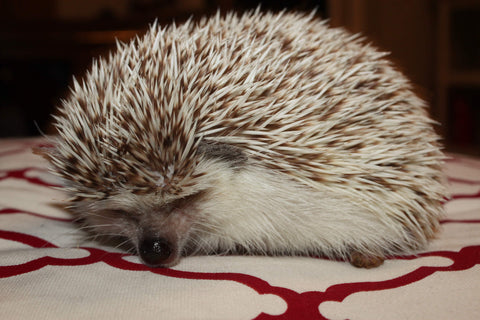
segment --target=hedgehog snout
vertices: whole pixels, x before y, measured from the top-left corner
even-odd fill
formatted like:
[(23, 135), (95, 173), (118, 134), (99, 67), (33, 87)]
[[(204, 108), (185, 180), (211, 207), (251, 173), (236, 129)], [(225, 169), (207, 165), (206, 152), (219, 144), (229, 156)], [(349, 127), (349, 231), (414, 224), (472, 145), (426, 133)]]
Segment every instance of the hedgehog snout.
[(161, 237), (146, 237), (140, 241), (138, 249), (138, 253), (145, 264), (152, 267), (160, 267), (168, 265), (172, 263), (176, 259), (175, 249), (172, 243), (166, 239)]

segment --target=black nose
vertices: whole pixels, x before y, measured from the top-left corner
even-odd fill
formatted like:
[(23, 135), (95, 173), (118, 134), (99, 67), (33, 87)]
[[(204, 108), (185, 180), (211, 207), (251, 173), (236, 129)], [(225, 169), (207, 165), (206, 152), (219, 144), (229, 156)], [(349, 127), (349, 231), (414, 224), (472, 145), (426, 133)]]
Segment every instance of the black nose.
[(148, 237), (143, 239), (140, 243), (139, 248), (139, 254), (143, 261), (148, 265), (154, 267), (158, 267), (167, 263), (173, 252), (173, 248), (170, 242), (162, 238)]

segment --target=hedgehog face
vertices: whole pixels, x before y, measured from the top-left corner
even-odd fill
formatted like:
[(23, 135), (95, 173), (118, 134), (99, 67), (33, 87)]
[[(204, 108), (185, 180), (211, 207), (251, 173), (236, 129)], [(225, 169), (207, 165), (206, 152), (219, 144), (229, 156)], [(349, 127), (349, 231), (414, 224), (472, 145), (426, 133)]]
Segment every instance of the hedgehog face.
[(142, 194), (135, 194), (129, 188), (112, 190), (111, 194), (100, 200), (77, 199), (71, 207), (88, 229), (99, 235), (114, 236), (124, 238), (135, 247), (138, 254), (144, 263), (153, 267), (167, 267), (176, 264), (185, 252), (198, 250), (193, 239), (197, 237), (193, 230), (201, 231), (201, 222), (207, 213), (203, 212), (201, 204), (208, 201), (211, 192), (220, 179), (229, 181), (247, 163), (247, 157), (240, 149), (220, 143), (202, 142), (199, 146), (197, 155), (199, 160), (196, 171), (207, 172), (199, 175), (194, 184), (187, 186), (175, 186), (176, 194), (158, 191)]
[(96, 234), (126, 238), (134, 247), (145, 264), (156, 267), (161, 266), (166, 267), (177, 263), (181, 255), (186, 242), (189, 238), (190, 231), (192, 224), (198, 217), (195, 202), (201, 197), (202, 193), (186, 196), (176, 197), (160, 197), (154, 194), (136, 195), (126, 191), (109, 197), (103, 200), (92, 202), (78, 202), (73, 207), (75, 212), (78, 212), (87, 229), (91, 229)]
[(136, 195), (128, 191), (124, 191), (101, 200), (93, 201), (81, 201), (73, 203), (72, 210), (77, 214), (85, 229), (96, 235), (126, 239), (128, 243), (133, 246), (144, 263), (153, 267), (166, 267), (176, 264), (180, 258), (184, 247), (190, 236), (192, 224), (200, 217), (195, 205), (202, 196), (202, 192), (187, 196), (160, 196), (156, 193), (141, 195)]

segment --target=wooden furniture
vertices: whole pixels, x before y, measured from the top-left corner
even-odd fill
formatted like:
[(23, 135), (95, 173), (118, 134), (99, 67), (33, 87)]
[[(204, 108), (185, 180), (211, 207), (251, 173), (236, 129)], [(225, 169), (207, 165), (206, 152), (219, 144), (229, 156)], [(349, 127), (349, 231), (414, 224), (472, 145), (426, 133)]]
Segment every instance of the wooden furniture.
[(418, 93), (431, 104), (431, 115), (442, 124), (437, 129), (443, 137), (448, 150), (480, 155), (480, 0), (391, 0), (387, 1), (377, 0), (329, 0), (329, 13), (332, 25), (345, 27), (353, 32), (362, 32), (380, 48), (391, 52), (391, 58), (413, 82)]
[(437, 74), (436, 85), (437, 105), (439, 112), (439, 119), (444, 125), (444, 134), (446, 138), (448, 147), (453, 151), (476, 154), (480, 154), (480, 0), (443, 0), (438, 2), (437, 19), (437, 45), (436, 49), (437, 57)]

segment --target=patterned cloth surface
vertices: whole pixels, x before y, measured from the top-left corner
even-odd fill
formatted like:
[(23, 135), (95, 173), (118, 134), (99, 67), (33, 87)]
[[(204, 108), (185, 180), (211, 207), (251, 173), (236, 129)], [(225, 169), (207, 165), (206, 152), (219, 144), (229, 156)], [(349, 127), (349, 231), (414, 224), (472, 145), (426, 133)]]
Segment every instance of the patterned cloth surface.
[(480, 160), (452, 154), (445, 167), (453, 197), (446, 205), (447, 215), (442, 222), (442, 231), (427, 251), (418, 255), (388, 260), (379, 268), (367, 270), (354, 268), (348, 263), (308, 257), (202, 256), (184, 258), (178, 265), (170, 269), (152, 269), (141, 264), (137, 258), (117, 248), (104, 246), (85, 239), (85, 235), (72, 223), (70, 214), (61, 208), (66, 196), (53, 187), (58, 183), (46, 169), (46, 161), (31, 153), (31, 148), (45, 142), (39, 139), (0, 139), (0, 319), (458, 319), (480, 319)]

